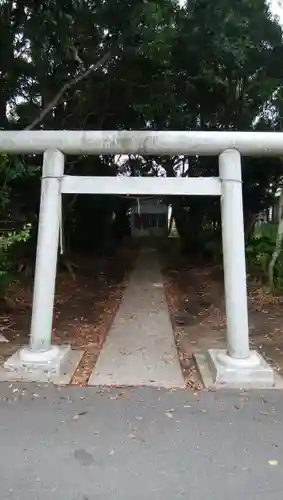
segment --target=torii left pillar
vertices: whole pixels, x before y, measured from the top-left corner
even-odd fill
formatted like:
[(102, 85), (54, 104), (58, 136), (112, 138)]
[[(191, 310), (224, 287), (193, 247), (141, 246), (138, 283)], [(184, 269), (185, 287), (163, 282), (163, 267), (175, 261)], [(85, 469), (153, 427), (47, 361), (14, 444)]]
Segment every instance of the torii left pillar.
[(35, 274), (31, 326), (30, 345), (21, 349), (5, 362), (4, 368), (15, 376), (24, 379), (39, 381), (49, 379), (56, 381), (68, 382), (71, 377), (82, 354), (71, 350), (70, 345), (52, 345), (52, 330), (55, 288), (57, 265), (61, 203), (60, 181), (64, 173), (64, 156), (62, 152), (57, 150), (49, 150), (44, 153), (43, 170), (41, 185), (41, 194)]

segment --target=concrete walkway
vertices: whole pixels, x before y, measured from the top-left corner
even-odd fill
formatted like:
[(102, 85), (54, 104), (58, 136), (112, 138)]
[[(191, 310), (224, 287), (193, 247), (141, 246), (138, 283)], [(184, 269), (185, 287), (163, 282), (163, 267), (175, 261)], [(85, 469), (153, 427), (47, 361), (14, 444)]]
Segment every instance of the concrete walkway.
[(185, 386), (178, 358), (159, 265), (155, 250), (146, 249), (141, 252), (137, 261), (136, 267), (131, 276), (121, 304), (90, 379), (89, 385), (122, 386), (150, 386), (170, 388), (181, 388)]
[(1, 500), (244, 500), (282, 500), (283, 438), (283, 403), (282, 392), (276, 390), (246, 393), (224, 391), (195, 394), (180, 390), (170, 391), (149, 388), (123, 389), (56, 387), (38, 387), (33, 384), (20, 385), (0, 384), (0, 424), (1, 466), (0, 470)]

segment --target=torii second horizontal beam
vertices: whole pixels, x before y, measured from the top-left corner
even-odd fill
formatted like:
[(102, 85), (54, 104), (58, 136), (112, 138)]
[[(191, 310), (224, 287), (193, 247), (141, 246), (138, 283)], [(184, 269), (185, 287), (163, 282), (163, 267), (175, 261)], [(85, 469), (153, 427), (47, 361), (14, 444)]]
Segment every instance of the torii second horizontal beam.
[(236, 149), (244, 156), (278, 156), (283, 155), (283, 132), (274, 132), (192, 131), (91, 131), (45, 130), (43, 131), (0, 131), (0, 152), (23, 154), (41, 153), (49, 149), (58, 149), (67, 154), (81, 155), (88, 154), (96, 155), (103, 154), (179, 155), (201, 155), (208, 156), (218, 155), (226, 149)]
[(61, 178), (61, 193), (68, 194), (108, 194), (123, 195), (125, 194), (132, 195), (216, 195), (221, 196), (221, 182), (219, 178), (209, 177), (189, 177), (183, 178), (179, 177), (175, 178), (151, 177), (128, 177), (124, 176), (112, 177), (106, 177), (70, 176), (66, 175)]

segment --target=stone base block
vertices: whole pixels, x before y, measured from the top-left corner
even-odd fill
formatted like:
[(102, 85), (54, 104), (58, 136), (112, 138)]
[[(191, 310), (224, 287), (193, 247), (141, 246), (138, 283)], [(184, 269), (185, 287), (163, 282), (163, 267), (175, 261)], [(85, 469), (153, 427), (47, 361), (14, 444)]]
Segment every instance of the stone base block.
[(83, 355), (84, 351), (78, 350), (72, 350), (68, 344), (64, 346), (53, 346), (47, 351), (32, 351), (29, 347), (25, 347), (18, 350), (9, 358), (0, 369), (0, 381), (20, 381), (43, 382), (50, 382), (59, 385), (66, 385), (70, 382)]
[(282, 387), (282, 380), (258, 353), (253, 351), (248, 359), (242, 360), (236, 360), (227, 355), (226, 350), (210, 349), (205, 352), (196, 352), (194, 355), (197, 367), (203, 383), (205, 387), (210, 388), (260, 389)]

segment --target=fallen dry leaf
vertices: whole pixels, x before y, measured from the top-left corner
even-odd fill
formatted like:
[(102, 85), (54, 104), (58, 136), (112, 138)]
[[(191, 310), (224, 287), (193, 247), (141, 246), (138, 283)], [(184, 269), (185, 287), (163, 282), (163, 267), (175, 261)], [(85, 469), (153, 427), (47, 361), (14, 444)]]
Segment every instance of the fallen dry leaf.
[(131, 433), (127, 435), (129, 436), (128, 437), (132, 439), (136, 439), (136, 435), (132, 433)]
[(80, 416), (82, 416), (88, 413), (86, 412), (88, 411), (85, 411), (78, 413), (73, 416), (73, 420), (78, 420)]
[(173, 414), (170, 412), (165, 412), (165, 414), (168, 418), (172, 419), (173, 418)]

